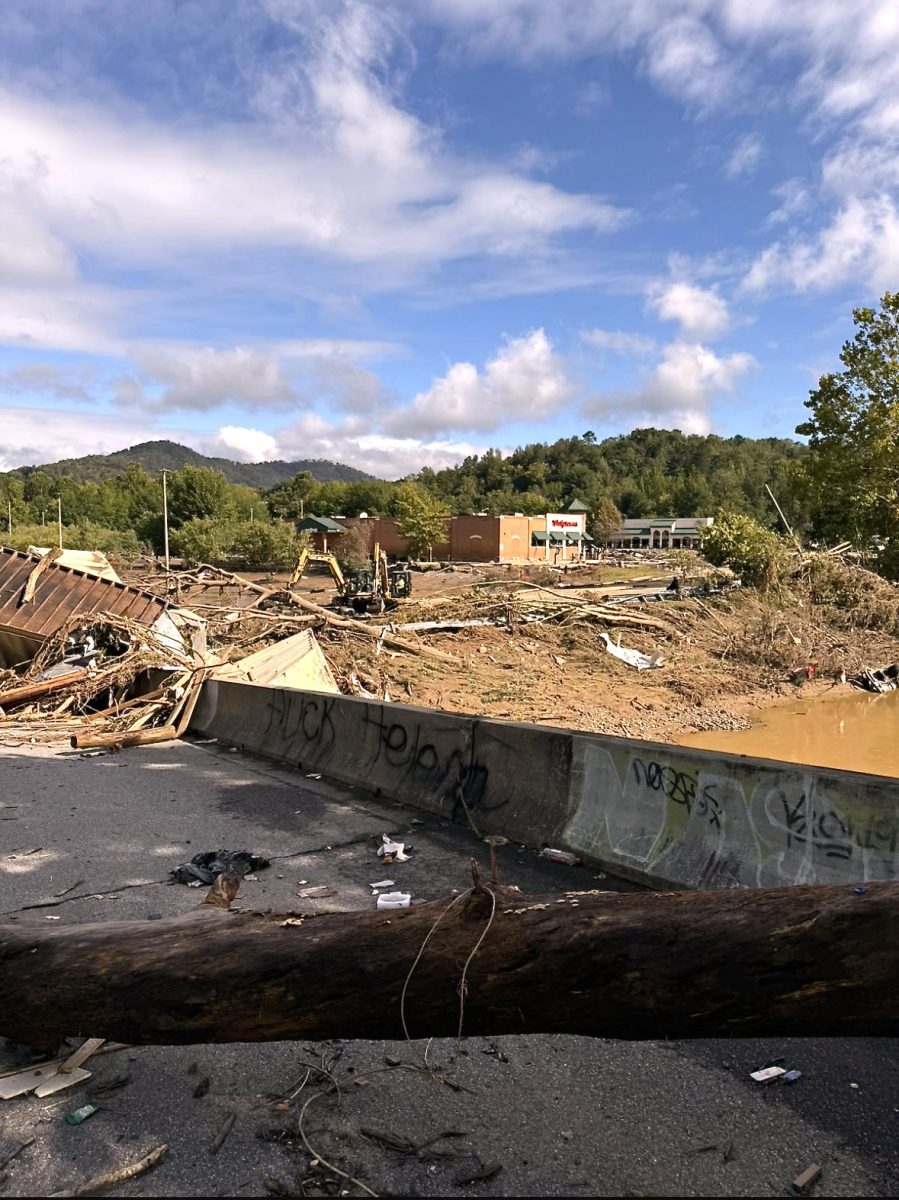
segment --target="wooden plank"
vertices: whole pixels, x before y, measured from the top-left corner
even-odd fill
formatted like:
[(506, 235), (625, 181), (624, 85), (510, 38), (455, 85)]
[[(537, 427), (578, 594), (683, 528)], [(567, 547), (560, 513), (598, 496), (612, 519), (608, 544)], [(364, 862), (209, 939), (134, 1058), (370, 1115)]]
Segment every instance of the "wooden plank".
[(65, 1075), (58, 1073), (34, 1089), (34, 1095), (39, 1098), (44, 1098), (66, 1089), (91, 1078), (92, 1072), (77, 1067)]
[(70, 1072), (79, 1067), (89, 1058), (98, 1051), (106, 1039), (98, 1038), (92, 1038), (87, 1040), (68, 1057), (59, 1067), (59, 1073), (64, 1074)]

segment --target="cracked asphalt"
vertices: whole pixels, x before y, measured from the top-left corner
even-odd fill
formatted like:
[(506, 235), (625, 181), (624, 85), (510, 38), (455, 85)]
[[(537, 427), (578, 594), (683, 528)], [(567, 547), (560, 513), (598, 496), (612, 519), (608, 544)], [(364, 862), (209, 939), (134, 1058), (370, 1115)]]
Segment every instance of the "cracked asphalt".
[[(791, 1179), (813, 1162), (822, 1167), (814, 1195), (890, 1196), (899, 1192), (899, 1056), (895, 1042), (870, 1039), (629, 1043), (553, 1035), (385, 1043), (362, 1042), (131, 1048), (93, 1058), (91, 1079), (43, 1102), (30, 1096), (0, 1103), (0, 1159), (29, 1137), (36, 1139), (0, 1172), (0, 1192), (11, 1196), (46, 1195), (135, 1161), (162, 1142), (169, 1150), (152, 1173), (117, 1187), (116, 1194), (175, 1196), (297, 1194), (373, 1194), (434, 1196), (567, 1195), (789, 1195)], [(468, 886), (468, 859), (487, 863), (487, 848), (464, 829), (372, 796), (197, 739), (99, 756), (28, 744), (0, 748), (0, 919), (41, 924), (155, 918), (185, 912), (204, 892), (166, 882), (170, 870), (202, 849), (246, 849), (272, 859), (272, 866), (244, 884), (236, 905), (286, 910), (297, 907), (297, 888), (328, 885), (335, 894), (302, 904), (319, 910), (370, 908), (372, 882), (387, 876), (418, 899), (435, 899)], [(502, 879), (530, 892), (632, 886), (547, 862), (512, 844), (498, 848)], [(781, 1055), (804, 1075), (793, 1087), (754, 1085), (748, 1072)], [(410, 861), (384, 869), (374, 852), (382, 832), (413, 845)], [(0, 1070), (28, 1064), (27, 1051), (0, 1040)], [(62, 1117), (92, 1098), (101, 1107), (88, 1121), (72, 1127)], [(220, 1151), (209, 1148), (230, 1113), (237, 1118)], [(330, 1090), (329, 1076), (340, 1081), (340, 1104)]]

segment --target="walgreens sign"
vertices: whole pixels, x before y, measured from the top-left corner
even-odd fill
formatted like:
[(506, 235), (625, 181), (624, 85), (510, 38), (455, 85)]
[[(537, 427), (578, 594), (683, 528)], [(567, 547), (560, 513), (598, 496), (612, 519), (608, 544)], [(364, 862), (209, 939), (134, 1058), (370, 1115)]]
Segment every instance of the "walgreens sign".
[(548, 531), (562, 533), (576, 536), (583, 533), (585, 528), (585, 514), (576, 514), (566, 513), (564, 514), (547, 514), (546, 518)]

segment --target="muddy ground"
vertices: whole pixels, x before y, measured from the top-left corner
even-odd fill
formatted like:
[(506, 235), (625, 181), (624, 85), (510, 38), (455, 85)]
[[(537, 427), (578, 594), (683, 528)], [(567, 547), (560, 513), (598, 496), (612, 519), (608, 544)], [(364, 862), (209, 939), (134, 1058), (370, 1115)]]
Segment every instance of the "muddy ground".
[[(612, 627), (577, 613), (532, 623), (517, 620), (511, 628), (481, 627), (419, 635), (425, 643), (454, 657), (451, 663), (376, 648), (367, 636), (320, 630), (320, 640), (333, 668), (345, 687), (351, 676), (370, 693), (440, 710), (562, 726), (581, 730), (667, 741), (698, 731), (748, 728), (762, 711), (791, 700), (852, 690), (845, 677), (865, 668), (899, 660), (899, 641), (887, 613), (898, 609), (895, 589), (860, 575), (849, 578), (850, 598), (844, 598), (848, 568), (826, 566), (828, 587), (812, 586), (802, 571), (765, 596), (747, 587), (700, 598), (654, 600), (672, 578), (670, 565), (649, 563), (627, 570), (607, 564), (560, 576), (541, 568), (465, 566), (413, 573), (414, 593), (387, 617), (396, 624), (481, 613), (488, 590), (501, 616), (503, 597), (524, 578), (548, 588), (533, 597), (595, 603), (626, 595), (645, 598), (645, 603), (616, 609), (623, 619), (632, 612), (635, 624)], [(638, 671), (608, 654), (601, 636), (604, 629), (627, 646), (665, 656), (660, 669)], [(300, 582), (300, 593), (324, 606), (334, 597), (334, 584), (327, 574), (310, 574)], [(207, 603), (236, 603), (225, 591), (203, 593)], [(287, 578), (256, 575), (247, 578), (283, 585)], [(868, 607), (870, 595), (877, 592), (879, 607), (873, 616)], [(647, 617), (662, 627), (647, 629), (636, 624)]]

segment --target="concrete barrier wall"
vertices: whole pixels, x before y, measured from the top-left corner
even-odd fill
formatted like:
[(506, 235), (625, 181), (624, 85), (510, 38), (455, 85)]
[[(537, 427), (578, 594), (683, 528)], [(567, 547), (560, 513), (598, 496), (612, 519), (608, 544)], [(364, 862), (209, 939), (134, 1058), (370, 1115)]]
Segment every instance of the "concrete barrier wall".
[(536, 848), (548, 843), (572, 850), (590, 862), (654, 886), (717, 887), (849, 882), (899, 877), (899, 781), (626, 739), (552, 729), (325, 694), (217, 681), (206, 683), (191, 728), (276, 760), (374, 791), (462, 824), (472, 819), (482, 834), (496, 833)]

